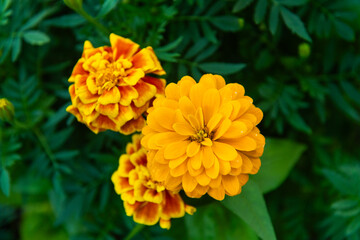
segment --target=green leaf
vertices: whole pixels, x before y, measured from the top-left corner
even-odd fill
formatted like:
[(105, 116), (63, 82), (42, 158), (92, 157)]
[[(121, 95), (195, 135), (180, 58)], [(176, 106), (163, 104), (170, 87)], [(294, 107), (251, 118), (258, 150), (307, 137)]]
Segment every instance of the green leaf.
[(102, 5), (102, 6), (97, 16), (98, 17), (102, 17), (106, 15), (112, 10), (115, 8), (118, 2), (118, 0), (106, 0)]
[(217, 43), (216, 35), (216, 31), (215, 31), (212, 29), (210, 27), (208, 23), (203, 21), (202, 23), (201, 21), (201, 27), (203, 32), (205, 36), (209, 41), (213, 43)]
[[(188, 235), (187, 239), (196, 240), (203, 240), (236, 239), (241, 235), (241, 239), (252, 240), (256, 240), (258, 239), (256, 235), (248, 225), (240, 218), (221, 205), (220, 202), (214, 202), (203, 206), (197, 207), (195, 214), (191, 216), (186, 214), (185, 218), (186, 230)], [(224, 222), (228, 224), (218, 224)]]
[(32, 45), (43, 45), (49, 42), (50, 40), (50, 38), (44, 33), (40, 31), (36, 30), (32, 30), (24, 32), (23, 36), (25, 41)]
[(205, 38), (198, 40), (186, 53), (184, 57), (184, 58), (189, 59), (193, 57), (203, 50), (209, 42), (207, 42), (209, 41)]
[(14, 40), (12, 48), (12, 59), (13, 63), (18, 57), (20, 53), (21, 49), (21, 38), (19, 37), (15, 37)]
[(199, 64), (199, 68), (205, 72), (208, 73), (221, 74), (225, 75), (234, 73), (242, 70), (246, 65), (247, 64), (239, 63), (225, 63), (215, 62), (211, 62), (209, 63), (203, 63)]
[(299, 6), (303, 5), (309, 1), (307, 0), (277, 0), (278, 3), (283, 5), (290, 6)]
[(334, 84), (329, 84), (330, 96), (335, 104), (339, 109), (343, 111), (350, 117), (354, 120), (356, 121), (360, 121), (360, 116), (358, 112), (344, 99), (338, 87)]
[(312, 41), (311, 38), (307, 32), (307, 31), (303, 23), (299, 17), (295, 14), (290, 11), (286, 8), (285, 7), (281, 7), (280, 10), (281, 14), (286, 26), (292, 31), (302, 38), (310, 42)]
[(355, 33), (353, 29), (350, 26), (343, 22), (339, 20), (335, 20), (334, 23), (335, 28), (338, 35), (345, 40), (350, 41), (354, 41), (355, 39)]
[(1, 174), (0, 179), (2, 192), (8, 197), (10, 194), (10, 177), (8, 171), (6, 169), (2, 169), (0, 173)]
[(228, 15), (226, 16), (219, 16), (211, 18), (210, 21), (212, 24), (221, 30), (225, 31), (229, 31), (234, 32), (239, 30), (240, 28), (239, 20), (237, 17)]
[(345, 231), (345, 232), (348, 236), (357, 232), (360, 230), (360, 215), (357, 215), (350, 223), (347, 227)]
[(279, 13), (280, 9), (279, 5), (273, 5), (270, 12), (269, 23), (269, 28), (272, 35), (275, 35), (276, 32), (278, 27), (279, 19)]
[(336, 210), (343, 210), (352, 208), (358, 206), (360, 203), (358, 200), (348, 199), (344, 199), (346, 200), (340, 200), (336, 202), (335, 202), (331, 205), (331, 209), (332, 208)]
[(77, 14), (67, 14), (69, 15), (64, 15), (59, 17), (53, 18), (46, 21), (44, 22), (47, 24), (53, 26), (66, 28), (67, 27), (76, 27), (81, 25), (85, 23), (87, 21), (81, 15)]
[(285, 180), (296, 163), (300, 158), (306, 147), (305, 145), (289, 140), (267, 138), (266, 141), (264, 153), (261, 159), (261, 166), (259, 172), (255, 175), (251, 177), (259, 186), (263, 193), (266, 193), (275, 189), (281, 185)]
[(255, 182), (250, 179), (245, 185), (242, 189), (242, 193), (236, 196), (230, 197), (227, 196), (221, 203), (236, 215), (240, 217), (244, 222), (248, 224), (250, 228), (256, 232), (258, 236), (264, 240), (275, 240), (276, 238), (275, 234), (269, 214), (263, 196), (259, 187)]
[(288, 120), (292, 126), (296, 127), (295, 128), (308, 134), (311, 134), (312, 132), (311, 128), (308, 125), (300, 115), (298, 112), (293, 112), (287, 116), (288, 118)]
[(264, 18), (266, 13), (267, 5), (268, 1), (266, 0), (258, 0), (257, 5), (256, 3), (255, 11), (254, 20), (256, 24), (258, 24), (263, 21)]
[(22, 32), (29, 29), (34, 27), (37, 25), (44, 19), (48, 16), (52, 14), (56, 11), (58, 7), (51, 7), (53, 8), (48, 8), (39, 13), (31, 18), (21, 27), (20, 32)]
[(355, 86), (353, 86), (350, 82), (343, 80), (339, 82), (342, 88), (346, 93), (348, 97), (352, 99), (354, 102), (360, 106), (360, 93)]
[(154, 49), (155, 52), (167, 52), (174, 49), (182, 42), (183, 38), (183, 36), (181, 36), (174, 41), (164, 46)]
[(233, 8), (233, 12), (237, 12), (245, 8), (253, 2), (253, 0), (238, 0), (234, 6)]

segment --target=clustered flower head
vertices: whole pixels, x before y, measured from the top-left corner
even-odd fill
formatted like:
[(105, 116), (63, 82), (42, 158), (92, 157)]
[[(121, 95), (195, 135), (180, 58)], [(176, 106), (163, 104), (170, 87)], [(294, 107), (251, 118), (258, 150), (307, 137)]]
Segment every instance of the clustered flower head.
[(143, 129), (142, 145), (148, 150), (148, 168), (153, 179), (164, 184), (165, 188), (171, 191), (180, 191), (182, 188), (189, 197), (198, 198), (207, 193), (216, 200), (224, 200), (225, 194), (232, 196), (239, 194), (243, 185), (248, 181), (249, 175), (257, 173), (260, 167), (261, 163), (259, 158), (264, 151), (265, 139), (256, 126), (262, 120), (263, 114), (261, 110), (253, 105), (253, 100), (249, 97), (244, 95), (245, 91), (242, 85), (235, 83), (226, 85), (224, 79), (218, 75), (207, 74), (202, 76), (198, 84), (192, 77), (184, 76), (177, 84), (171, 83), (165, 88), (165, 97), (159, 97), (153, 103), (153, 107), (148, 109), (147, 124)]
[(170, 221), (171, 218), (179, 218), (184, 216), (185, 212), (192, 214), (195, 210), (195, 208), (185, 204), (179, 194), (171, 191), (166, 190), (162, 183), (160, 183), (152, 179), (147, 167), (147, 152), (140, 144), (141, 135), (135, 134), (132, 138), (132, 143), (128, 143), (126, 149), (126, 153), (120, 156), (118, 169), (113, 174), (111, 179), (114, 184), (116, 193), (119, 194), (124, 202), (125, 211), (128, 216), (133, 216), (134, 221), (146, 225), (153, 225), (160, 221), (160, 227), (169, 229), (171, 224)]
[(78, 121), (84, 123), (95, 133), (107, 130), (112, 130), (126, 134), (130, 134), (136, 131), (140, 131), (145, 124), (145, 120), (143, 114), (156, 96), (163, 94), (166, 80), (153, 77), (155, 75), (162, 75), (166, 73), (161, 66), (152, 48), (148, 47), (140, 50), (139, 45), (125, 38), (112, 34), (110, 36), (111, 46), (106, 46), (94, 48), (89, 41), (85, 41), (82, 57), (78, 60), (68, 81), (72, 83), (69, 88), (72, 103), (66, 110), (75, 115)]

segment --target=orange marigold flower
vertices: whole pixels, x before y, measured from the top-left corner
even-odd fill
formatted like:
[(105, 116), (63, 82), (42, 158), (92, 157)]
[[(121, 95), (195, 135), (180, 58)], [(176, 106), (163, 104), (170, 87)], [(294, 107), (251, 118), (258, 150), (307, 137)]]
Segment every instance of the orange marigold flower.
[(189, 76), (183, 77), (177, 84), (171, 83), (165, 88), (165, 97), (159, 98), (155, 100), (152, 107), (148, 109), (147, 125), (143, 129), (142, 145), (148, 150), (148, 167), (153, 179), (163, 183), (168, 190), (175, 191), (183, 189), (189, 197), (198, 198), (207, 193), (212, 197), (218, 200), (223, 200), (226, 194), (232, 196), (239, 194), (243, 185), (248, 181), (248, 175), (257, 173), (261, 164), (259, 157), (263, 154), (265, 139), (256, 126), (262, 120), (263, 114), (261, 110), (253, 105), (253, 100), (249, 97), (244, 95), (245, 91), (242, 85), (236, 83), (226, 84), (224, 78), (218, 75), (207, 74), (202, 76), (198, 84)]
[(95, 133), (102, 131), (108, 130), (118, 131), (124, 134), (129, 134), (135, 131), (140, 131), (145, 124), (145, 121), (142, 115), (147, 109), (155, 96), (164, 94), (165, 80), (149, 76), (148, 74), (162, 75), (166, 73), (161, 66), (152, 48), (148, 47), (140, 50), (139, 45), (125, 38), (112, 34), (110, 36), (111, 46), (106, 46), (94, 48), (89, 41), (85, 41), (82, 56), (76, 64), (68, 81), (73, 83), (69, 88), (72, 104), (66, 110), (75, 115), (78, 121), (84, 123)]
[(146, 225), (153, 225), (160, 221), (160, 227), (168, 229), (170, 228), (170, 219), (183, 217), (186, 212), (192, 215), (195, 211), (195, 208), (185, 204), (179, 194), (171, 191), (166, 190), (162, 184), (152, 179), (147, 168), (147, 161), (146, 150), (140, 145), (141, 135), (137, 134), (132, 136), (133, 142), (128, 144), (126, 148), (126, 154), (120, 155), (118, 170), (114, 172), (111, 178), (117, 194), (121, 195), (121, 198), (124, 202), (125, 211), (128, 216), (133, 216), (134, 221)]

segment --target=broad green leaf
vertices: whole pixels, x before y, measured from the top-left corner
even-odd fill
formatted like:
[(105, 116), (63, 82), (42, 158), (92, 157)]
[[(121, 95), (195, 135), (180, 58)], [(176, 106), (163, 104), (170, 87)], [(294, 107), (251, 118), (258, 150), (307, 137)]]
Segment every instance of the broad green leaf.
[[(221, 206), (219, 202), (213, 202), (213, 203), (203, 206), (198, 207), (194, 215), (186, 215), (184, 219), (185, 219), (186, 229), (188, 235), (187, 239), (196, 240), (229, 240), (238, 239), (241, 235), (241, 239), (252, 240), (256, 240), (258, 239), (256, 235), (248, 225), (240, 218), (227, 209)], [(228, 224), (220, 224), (225, 222)]]
[(227, 196), (221, 203), (227, 208), (242, 219), (246, 223), (256, 232), (258, 236), (264, 240), (275, 240), (276, 238), (275, 234), (269, 214), (263, 196), (259, 187), (254, 181), (250, 179), (245, 185), (242, 189), (242, 191), (239, 195), (231, 197)]
[(286, 26), (293, 32), (295, 33), (302, 38), (310, 42), (312, 41), (311, 38), (307, 32), (307, 31), (303, 23), (299, 17), (295, 14), (290, 11), (286, 8), (285, 7), (281, 7), (280, 10), (281, 14)]
[(294, 166), (299, 159), (306, 148), (306, 146), (302, 144), (289, 140), (267, 138), (266, 141), (264, 153), (261, 159), (261, 166), (259, 171), (256, 175), (252, 176), (253, 181), (257, 183), (263, 193), (266, 193), (275, 189), (281, 185), (287, 177)]
[(102, 5), (102, 6), (97, 16), (98, 17), (102, 17), (106, 15), (112, 10), (115, 8), (118, 2), (118, 0), (106, 0)]
[(0, 181), (2, 192), (7, 196), (11, 195), (10, 194), (10, 178), (9, 174), (7, 170), (3, 168), (0, 172), (1, 176), (0, 174)]
[(236, 72), (241, 71), (246, 65), (247, 64), (239, 63), (226, 63), (213, 62), (209, 63), (203, 63), (199, 64), (199, 68), (205, 72), (207, 73), (222, 74), (226, 75), (228, 74), (232, 74)]
[(210, 20), (211, 23), (215, 26), (221, 30), (226, 31), (230, 31), (234, 32), (239, 30), (240, 29), (240, 25), (238, 17), (226, 15), (228, 16), (220, 16), (212, 17)]
[(309, 1), (307, 0), (277, 0), (278, 3), (281, 4), (288, 6), (300, 6), (305, 4)]
[(30, 240), (34, 239), (39, 240), (65, 240), (69, 238), (63, 228), (55, 228), (53, 225), (54, 218), (51, 206), (47, 203), (31, 203), (33, 204), (28, 204), (22, 208), (22, 219), (19, 231), (20, 231), (20, 235), (21, 239), (26, 240)]
[(272, 35), (275, 35), (276, 32), (278, 27), (279, 21), (279, 14), (280, 8), (278, 4), (277, 5), (273, 5), (270, 12), (269, 23), (269, 28)]
[(31, 30), (24, 32), (23, 36), (25, 41), (32, 45), (42, 45), (48, 43), (50, 40), (50, 38), (44, 33), (40, 31), (36, 30)]
[(355, 39), (355, 33), (353, 29), (347, 24), (339, 20), (335, 20), (334, 23), (335, 28), (338, 35), (342, 38), (348, 41), (354, 41)]
[(240, 11), (245, 8), (253, 2), (253, 0), (238, 0), (234, 6), (233, 8), (233, 12), (237, 12)]
[(266, 13), (267, 5), (268, 1), (266, 0), (258, 0), (257, 5), (256, 3), (255, 11), (254, 20), (256, 24), (258, 24), (263, 21), (264, 18)]
[(360, 114), (345, 100), (340, 91), (338, 87), (334, 84), (329, 84), (330, 96), (335, 104), (339, 109), (343, 111), (354, 120), (356, 121), (360, 121)]

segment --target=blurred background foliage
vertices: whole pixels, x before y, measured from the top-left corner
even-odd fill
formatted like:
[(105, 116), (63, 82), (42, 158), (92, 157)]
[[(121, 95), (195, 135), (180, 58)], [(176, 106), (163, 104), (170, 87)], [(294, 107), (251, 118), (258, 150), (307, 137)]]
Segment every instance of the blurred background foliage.
[[(360, 169), (358, 141), (360, 134), (360, 0), (177, 0), (173, 1), (159, 0), (60, 0), (0, 0), (0, 98), (6, 97), (15, 106), (15, 120), (12, 124), (0, 120), (0, 239), (77, 239), (124, 239), (136, 225), (124, 212), (120, 198), (115, 193), (109, 178), (118, 165), (118, 159), (130, 137), (111, 132), (105, 132), (95, 135), (64, 111), (70, 103), (67, 79), (81, 54), (83, 42), (89, 39), (96, 47), (109, 44), (108, 35), (112, 32), (132, 39), (143, 47), (152, 46), (165, 68), (168, 82), (175, 82), (185, 75), (190, 75), (197, 79), (205, 72), (223, 74), (228, 82), (240, 82), (257, 105), (264, 111), (264, 118), (260, 126), (263, 136), (274, 138), (267, 142), (262, 167), (278, 178), (278, 182), (268, 182), (272, 175), (251, 177), (260, 184), (278, 239), (360, 239)], [(257, 239), (256, 234), (229, 209), (222, 207), (216, 202), (209, 204), (199, 202), (196, 215), (173, 220), (171, 231), (162, 230), (157, 226), (144, 228), (134, 239)]]

